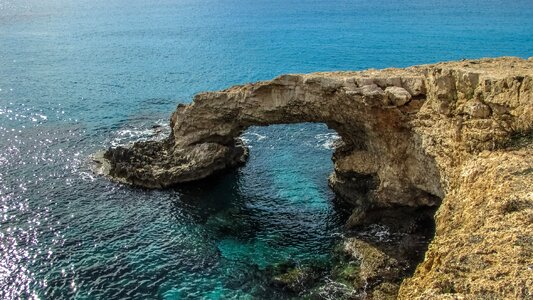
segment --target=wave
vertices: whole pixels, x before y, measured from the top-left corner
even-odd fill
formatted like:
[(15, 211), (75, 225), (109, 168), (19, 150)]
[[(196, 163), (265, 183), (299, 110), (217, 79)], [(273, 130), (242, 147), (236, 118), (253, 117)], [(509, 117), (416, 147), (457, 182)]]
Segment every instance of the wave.
[(317, 145), (315, 146), (322, 148), (330, 150), (335, 148), (335, 145), (338, 140), (340, 140), (340, 136), (335, 132), (330, 132), (332, 133), (319, 134), (315, 135), (315, 139), (317, 140)]
[(243, 134), (242, 134), (240, 138), (249, 148), (250, 146), (250, 142), (258, 142), (263, 140), (267, 138), (267, 136), (252, 132), (247, 132)]
[(110, 143), (114, 147), (131, 143), (138, 141), (157, 140), (161, 140), (169, 136), (171, 130), (169, 125), (166, 120), (161, 119), (157, 121), (151, 125), (144, 124), (139, 126), (130, 126), (126, 128), (118, 130), (112, 138)]

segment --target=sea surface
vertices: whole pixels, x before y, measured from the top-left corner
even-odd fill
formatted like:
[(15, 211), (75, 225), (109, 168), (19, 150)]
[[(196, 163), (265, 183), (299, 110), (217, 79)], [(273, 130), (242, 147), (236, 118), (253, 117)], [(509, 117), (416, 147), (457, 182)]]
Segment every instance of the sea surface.
[(327, 187), (327, 177), (332, 170), (331, 155), (336, 134), (321, 124), (281, 125), (251, 128), (242, 136), (251, 148), (250, 160), (244, 167), (200, 183), (164, 190), (147, 190), (114, 183), (92, 174), (90, 154), (105, 148), (138, 140), (161, 138), (168, 134), (168, 118), (178, 103), (189, 103), (196, 92), (225, 88), (235, 84), (270, 79), (280, 74), (406, 66), (448, 60), (508, 55), (523, 57), (533, 56), (533, 0), (504, 1), (447, 1), (269, 0), (158, 0), (0, 0), (0, 299), (281, 299), (292, 296), (272, 285), (267, 271), (277, 264), (315, 265), (329, 262), (334, 245), (342, 236), (345, 211), (336, 204), (334, 195)]

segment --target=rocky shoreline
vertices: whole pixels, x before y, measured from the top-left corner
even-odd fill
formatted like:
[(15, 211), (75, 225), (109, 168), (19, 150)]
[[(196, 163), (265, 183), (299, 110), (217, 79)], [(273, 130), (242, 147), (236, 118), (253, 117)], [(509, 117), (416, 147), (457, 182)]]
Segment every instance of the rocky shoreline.
[[(418, 66), (402, 69), (369, 70), (358, 72), (336, 72), (281, 76), (273, 80), (232, 87), (222, 91), (197, 94), (191, 104), (178, 106), (171, 118), (171, 136), (163, 141), (139, 142), (130, 147), (110, 148), (98, 159), (103, 173), (122, 182), (149, 188), (165, 188), (184, 182), (201, 179), (245, 162), (248, 152), (238, 137), (248, 127), (287, 123), (320, 122), (337, 131), (342, 140), (333, 154), (334, 171), (329, 180), (330, 186), (345, 203), (354, 209), (346, 228), (365, 226), (376, 214), (381, 222), (387, 209), (438, 209), (435, 215), (435, 235), (413, 276), (401, 281), (409, 272), (393, 272), (379, 275), (381, 281), (365, 296), (369, 298), (382, 299), (398, 297), (402, 299), (469, 298), (503, 298), (526, 299), (533, 295), (533, 143), (533, 59), (506, 58), (470, 60)], [(362, 238), (350, 238), (344, 242), (344, 251), (361, 261), (357, 271), (364, 275), (379, 272), (401, 263), (385, 257), (386, 252), (373, 246)], [(355, 286), (360, 286), (361, 278), (350, 278)], [(388, 265), (365, 263), (380, 260)]]
[(435, 207), (426, 207), (422, 208), (403, 208), (385, 209), (368, 212), (364, 222), (354, 228), (347, 230), (342, 240), (337, 245), (333, 251), (333, 261), (327, 265), (315, 262), (302, 265), (287, 263), (275, 266), (267, 270), (272, 279), (271, 284), (299, 298), (308, 299), (395, 299), (403, 279), (412, 275), (417, 265), (423, 260), (424, 254), (434, 234), (434, 219)]

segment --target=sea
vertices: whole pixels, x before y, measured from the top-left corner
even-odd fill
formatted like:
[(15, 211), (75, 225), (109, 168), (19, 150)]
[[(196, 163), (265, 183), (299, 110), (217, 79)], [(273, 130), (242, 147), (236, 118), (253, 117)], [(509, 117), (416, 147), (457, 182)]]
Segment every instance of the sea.
[(169, 135), (169, 116), (179, 103), (190, 103), (196, 93), (221, 89), (237, 84), (271, 79), (281, 74), (407, 66), (441, 61), (503, 56), (533, 57), (533, 1), (401, 0), (98, 0), (0, 0), (0, 299), (285, 299), (299, 297), (271, 284), (272, 268), (285, 264), (300, 266), (330, 263), (335, 245), (342, 239), (347, 213), (328, 187), (327, 179), (332, 170), (331, 156), (337, 135), (322, 124), (297, 124), (250, 128), (241, 136), (251, 150), (248, 164), (201, 182), (163, 190), (149, 190), (120, 184), (93, 174), (91, 155), (110, 146), (123, 145), (139, 140), (160, 139)]

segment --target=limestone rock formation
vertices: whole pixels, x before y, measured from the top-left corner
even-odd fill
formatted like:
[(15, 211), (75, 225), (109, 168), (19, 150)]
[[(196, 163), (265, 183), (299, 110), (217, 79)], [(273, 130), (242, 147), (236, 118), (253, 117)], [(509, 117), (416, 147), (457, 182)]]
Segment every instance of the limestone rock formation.
[(529, 298), (533, 293), (533, 130), (533, 61), (516, 58), (499, 58), (442, 63), (399, 69), (370, 70), (358, 72), (338, 72), (280, 76), (274, 80), (232, 87), (223, 91), (200, 93), (190, 105), (180, 104), (171, 117), (172, 134), (166, 141), (137, 143), (131, 147), (110, 149), (104, 155), (108, 174), (122, 181), (150, 188), (165, 187), (206, 177), (218, 171), (243, 163), (247, 155), (246, 147), (239, 140), (240, 135), (248, 126), (304, 122), (320, 122), (337, 131), (342, 139), (333, 156), (334, 171), (329, 180), (333, 191), (356, 208), (352, 226), (364, 217), (364, 210), (400, 206), (434, 206), (442, 203), (436, 214), (436, 234), (423, 261), (412, 278), (404, 280), (398, 296), (405, 299), (471, 296), (485, 298)]

